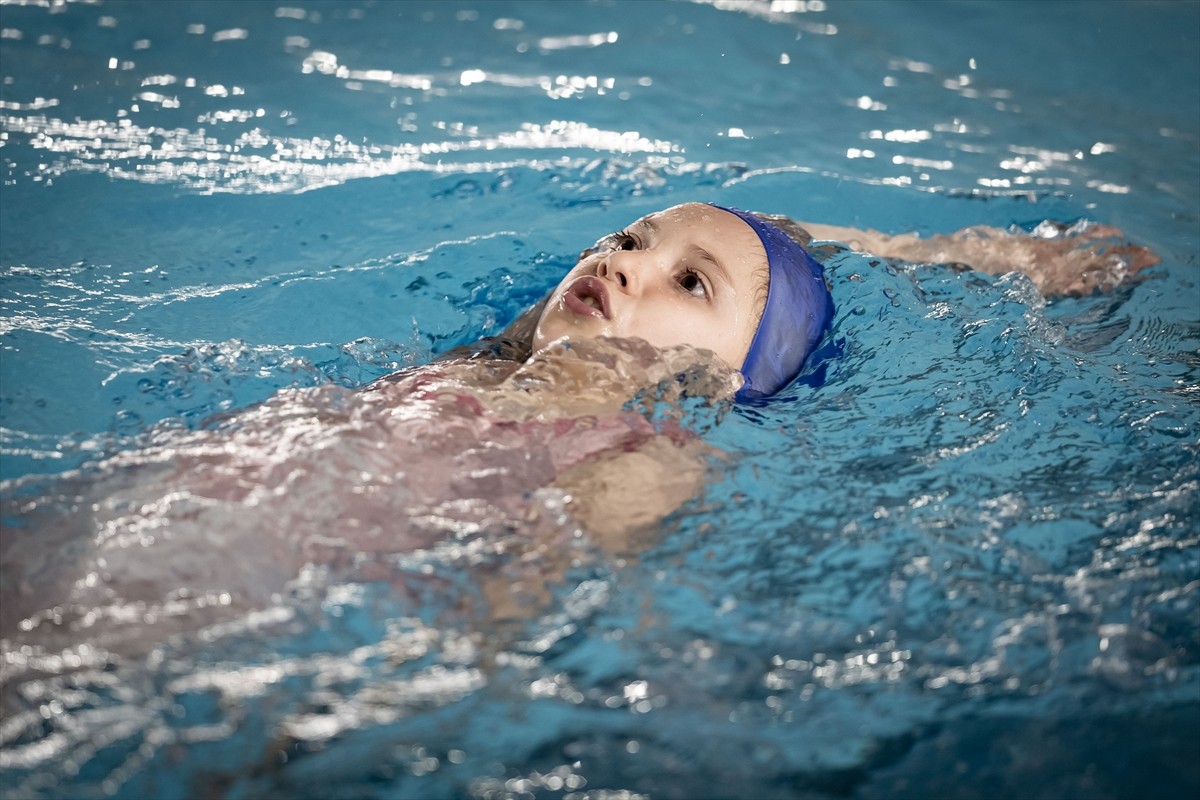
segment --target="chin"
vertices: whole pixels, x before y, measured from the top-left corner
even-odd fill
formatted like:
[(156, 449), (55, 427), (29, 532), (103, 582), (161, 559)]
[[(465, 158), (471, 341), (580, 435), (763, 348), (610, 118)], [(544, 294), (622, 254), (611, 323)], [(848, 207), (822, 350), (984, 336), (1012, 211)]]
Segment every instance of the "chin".
[(575, 340), (584, 339), (590, 339), (603, 334), (587, 330), (588, 326), (584, 325), (564, 312), (555, 313), (555, 310), (548, 309), (548, 313), (539, 322), (533, 334), (532, 341), (532, 346), (535, 351), (541, 349), (558, 340), (567, 339)]
[(562, 326), (552, 325), (545, 327), (539, 326), (532, 339), (532, 350), (535, 352), (543, 349), (552, 343), (559, 340), (577, 338), (578, 334), (576, 333), (558, 329)]

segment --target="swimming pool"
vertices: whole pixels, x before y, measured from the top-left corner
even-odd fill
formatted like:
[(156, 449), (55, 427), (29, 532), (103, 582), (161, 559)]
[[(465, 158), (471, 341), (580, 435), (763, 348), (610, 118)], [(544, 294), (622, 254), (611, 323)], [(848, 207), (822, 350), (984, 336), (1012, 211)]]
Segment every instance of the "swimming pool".
[[(1084, 217), (1119, 226), (1164, 258), (1145, 280), (1100, 296), (1044, 302), (1024, 279), (882, 264), (845, 252), (829, 264), (844, 351), (818, 388), (800, 384), (766, 407), (686, 410), (685, 422), (725, 453), (702, 496), (671, 517), (637, 560), (590, 554), (553, 586), (537, 617), (485, 625), (463, 608), (478, 593), (464, 554), (432, 554), (413, 566), (407, 594), (379, 581), (311, 582), (264, 613), (130, 662), (89, 656), (86, 633), (67, 653), (5, 650), (5, 679), (29, 710), (0, 722), (0, 777), (6, 796), (647, 797), (1176, 797), (1200, 787), (1200, 410), (1200, 157), (1197, 3), (850, 3), (786, 1), (694, 3), (4, 3), (1, 7), (0, 201), (2, 478), (61, 473), (295, 386), (358, 385), (499, 328), (545, 291), (595, 237), (661, 207), (697, 198), (835, 224), (924, 233)], [(481, 567), (502, 573), (521, 566), (493, 552)], [(49, 677), (26, 680), (32, 658)]]

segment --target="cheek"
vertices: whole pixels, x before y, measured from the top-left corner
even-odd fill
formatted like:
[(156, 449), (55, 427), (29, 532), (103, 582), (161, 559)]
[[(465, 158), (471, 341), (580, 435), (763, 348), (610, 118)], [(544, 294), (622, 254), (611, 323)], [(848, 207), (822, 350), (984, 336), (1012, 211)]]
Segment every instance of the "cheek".
[(737, 335), (733, 334), (734, 322), (721, 314), (695, 311), (674, 307), (650, 314), (636, 321), (626, 335), (638, 336), (659, 347), (683, 345), (709, 350), (717, 354), (721, 359), (734, 368), (740, 368), (748, 346), (748, 341), (743, 344)]
[(736, 314), (727, 313), (713, 318), (707, 337), (709, 344), (705, 345), (718, 355), (732, 368), (741, 370), (756, 329)]
[(740, 369), (748, 353), (757, 331), (757, 321), (752, 314), (749, 319), (742, 322), (738, 328), (738, 335), (731, 338), (736, 351), (735, 356), (734, 366)]
[(748, 347), (744, 347), (740, 341), (735, 340), (731, 337), (721, 337), (711, 349), (731, 368), (740, 370), (743, 365)]

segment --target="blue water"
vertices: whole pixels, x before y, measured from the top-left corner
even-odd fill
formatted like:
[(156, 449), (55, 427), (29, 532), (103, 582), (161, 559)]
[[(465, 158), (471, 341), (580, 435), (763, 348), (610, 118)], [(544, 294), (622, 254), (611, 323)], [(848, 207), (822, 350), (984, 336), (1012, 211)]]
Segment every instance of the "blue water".
[[(595, 237), (678, 201), (708, 200), (832, 224), (924, 233), (1086, 218), (1117, 226), (1163, 258), (1143, 279), (1108, 294), (1045, 302), (1021, 276), (993, 277), (840, 253), (830, 261), (842, 353), (819, 387), (798, 385), (767, 407), (687, 411), (683, 420), (730, 457), (714, 460), (706, 492), (671, 517), (636, 560), (594, 555), (559, 581), (537, 617), (488, 627), (459, 608), (477, 592), (461, 561), (425, 562), (405, 594), (372, 582), (322, 587), (324, 602), (295, 606), (292, 624), (232, 629), (202, 644), (19, 685), (30, 714), (0, 721), (0, 779), (6, 797), (395, 797), (1185, 797), (1200, 788), (1200, 78), (1200, 3), (749, 3), (707, 3), (5, 3), (0, 6), (0, 303), (0, 478), (61, 473), (297, 386), (358, 385), (499, 329), (542, 294)], [(6, 682), (18, 685), (14, 651), (5, 648)]]

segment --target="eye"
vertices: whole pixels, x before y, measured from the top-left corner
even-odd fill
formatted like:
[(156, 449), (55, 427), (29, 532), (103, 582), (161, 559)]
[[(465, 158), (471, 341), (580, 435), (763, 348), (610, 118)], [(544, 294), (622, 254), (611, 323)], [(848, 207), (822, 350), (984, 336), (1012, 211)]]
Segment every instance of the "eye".
[(631, 251), (640, 249), (640, 243), (635, 236), (624, 230), (611, 234), (607, 237), (604, 243), (609, 250)]
[(676, 281), (682, 290), (696, 297), (705, 298), (709, 297), (708, 289), (699, 273), (691, 269), (687, 269), (679, 274)]

